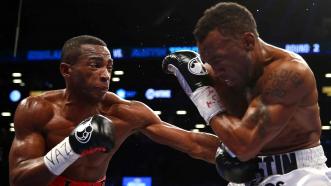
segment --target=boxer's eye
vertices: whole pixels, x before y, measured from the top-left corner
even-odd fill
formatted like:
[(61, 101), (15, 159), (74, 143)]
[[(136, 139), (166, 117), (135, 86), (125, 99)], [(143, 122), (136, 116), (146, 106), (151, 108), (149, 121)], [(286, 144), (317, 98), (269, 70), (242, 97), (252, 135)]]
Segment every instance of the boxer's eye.
[(93, 68), (99, 68), (103, 65), (103, 61), (102, 58), (96, 57), (91, 57), (89, 60), (89, 61), (88, 65)]
[(100, 64), (96, 62), (91, 62), (89, 65), (90, 67), (95, 68), (100, 68)]

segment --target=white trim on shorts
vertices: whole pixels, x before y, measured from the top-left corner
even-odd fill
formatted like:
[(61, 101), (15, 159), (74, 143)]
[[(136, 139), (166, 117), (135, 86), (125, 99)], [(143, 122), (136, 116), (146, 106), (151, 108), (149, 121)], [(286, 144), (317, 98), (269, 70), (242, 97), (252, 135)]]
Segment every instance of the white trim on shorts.
[[(265, 158), (273, 158), (273, 160), (275, 160), (275, 156), (281, 157), (281, 164), (284, 169), (283, 165), (284, 167), (283, 157), (289, 157), (287, 158), (293, 157), (294, 154), (295, 156), (296, 165), (297, 169), (309, 167), (314, 168), (320, 170), (324, 169), (327, 170), (328, 168), (326, 164), (327, 159), (324, 153), (323, 147), (320, 145), (317, 146), (312, 148), (299, 150), (291, 152), (286, 153), (267, 156), (258, 156), (259, 159), (263, 161), (259, 163), (259, 168), (263, 171), (266, 176), (260, 177), (258, 182), (262, 181), (266, 178), (272, 175), (280, 174), (279, 171), (277, 173), (277, 169), (275, 161), (270, 163), (268, 168), (265, 162), (263, 162)], [(250, 186), (257, 185), (256, 183), (252, 185), (252, 182), (257, 182), (255, 181), (251, 181), (251, 182), (239, 184), (233, 183), (229, 183), (228, 186)], [(270, 165), (272, 170), (272, 174), (268, 174), (268, 173), (267, 169), (269, 169), (269, 173), (270, 171)], [(283, 173), (283, 174), (287, 173), (283, 169)]]

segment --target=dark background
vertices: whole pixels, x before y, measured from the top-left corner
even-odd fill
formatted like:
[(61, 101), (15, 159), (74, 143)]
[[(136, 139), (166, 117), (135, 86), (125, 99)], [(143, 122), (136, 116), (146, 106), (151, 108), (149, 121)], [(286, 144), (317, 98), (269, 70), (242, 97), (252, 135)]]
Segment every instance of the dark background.
[[(25, 60), (24, 56), (27, 50), (37, 50), (60, 49), (65, 40), (78, 35), (85, 34), (94, 35), (101, 38), (107, 42), (110, 48), (129, 47), (163, 47), (171, 45), (195, 45), (192, 31), (197, 20), (202, 14), (204, 10), (220, 1), (206, 0), (164, 0), (154, 1), (148, 0), (136, 1), (124, 0), (120, 1), (100, 0), (63, 0), (33, 1), (23, 0), (21, 9), (17, 52), (17, 56), (13, 57), (14, 51), (15, 36), (18, 20), (19, 0), (4, 0), (0, 7), (0, 99), (0, 111), (14, 112), (18, 103), (11, 103), (8, 99), (8, 92), (15, 88), (23, 91), (23, 97), (29, 96), (29, 90), (46, 90), (64, 88), (64, 83), (58, 69), (59, 61), (30, 62)], [(121, 176), (152, 176), (154, 186), (175, 186), (222, 185), (227, 184), (216, 173), (214, 166), (199, 160), (195, 160), (182, 153), (161, 145), (156, 144), (140, 134), (135, 134), (127, 139), (114, 157), (109, 167), (108, 176), (112, 184), (121, 185)], [(270, 43), (294, 43), (317, 42), (331, 43), (331, 0), (256, 0), (254, 1), (236, 1), (248, 7), (255, 16), (261, 38)], [(112, 82), (110, 90), (114, 91), (120, 88), (137, 90), (138, 94), (134, 99), (144, 102), (153, 109), (162, 111), (161, 118), (189, 130), (194, 128), (194, 124), (203, 122), (194, 106), (182, 91), (175, 79), (163, 74), (161, 70), (161, 57), (151, 59), (134, 59), (116, 60), (114, 66), (115, 70), (123, 70), (125, 73), (120, 82)], [(323, 86), (330, 86), (331, 80), (324, 77), (331, 70), (331, 54), (325, 54), (303, 55), (315, 73), (318, 86), (322, 125), (330, 125), (330, 103), (331, 99), (321, 92)], [(0, 117), (0, 153), (1, 175), (0, 185), (8, 185), (8, 153), (14, 133), (9, 131), (12, 117)], [(144, 92), (147, 88), (166, 89), (173, 89), (173, 99), (167, 100), (162, 99), (149, 101), (145, 99)], [(328, 157), (331, 157), (330, 130), (324, 130), (321, 141)], [(20, 86), (12, 83), (12, 72), (21, 72), (25, 86)], [(175, 114), (176, 110), (187, 110), (188, 115), (180, 116)], [(201, 131), (211, 132), (210, 128), (206, 128)]]

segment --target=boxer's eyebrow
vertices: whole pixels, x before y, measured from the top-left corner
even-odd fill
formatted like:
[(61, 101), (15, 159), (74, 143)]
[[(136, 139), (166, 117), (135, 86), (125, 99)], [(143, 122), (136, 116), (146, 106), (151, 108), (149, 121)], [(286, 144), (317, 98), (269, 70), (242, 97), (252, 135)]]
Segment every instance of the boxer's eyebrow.
[(112, 58), (109, 58), (105, 59), (104, 57), (98, 56), (90, 56), (89, 58), (88, 56), (88, 61), (93, 61), (99, 63), (104, 63), (102, 62), (107, 61), (108, 64), (110, 61), (111, 65), (113, 62)]
[(91, 56), (93, 57), (89, 57), (88, 60), (102, 61), (103, 61), (103, 57), (95, 56)]

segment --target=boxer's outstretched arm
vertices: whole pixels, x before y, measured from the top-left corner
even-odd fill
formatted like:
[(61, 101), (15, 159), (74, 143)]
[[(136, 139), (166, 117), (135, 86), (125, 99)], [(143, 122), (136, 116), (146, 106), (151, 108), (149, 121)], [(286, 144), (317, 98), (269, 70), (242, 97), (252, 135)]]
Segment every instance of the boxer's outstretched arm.
[(208, 133), (198, 132), (191, 132), (162, 121), (148, 106), (140, 102), (134, 101), (132, 104), (135, 111), (134, 115), (138, 116), (143, 119), (145, 124), (140, 130), (143, 134), (147, 136), (152, 140), (158, 143), (163, 144), (178, 150), (187, 154), (194, 158), (203, 160), (211, 163), (215, 163), (215, 156), (217, 148), (220, 142), (217, 136)]
[(187, 154), (194, 158), (199, 159), (206, 161), (210, 163), (215, 163), (215, 156), (217, 148), (220, 142), (217, 136), (208, 133), (198, 132), (193, 132), (185, 130), (165, 122), (160, 123), (152, 124), (143, 129), (142, 132), (151, 139), (156, 142), (162, 144), (169, 146)]
[(52, 117), (52, 112), (47, 112), (49, 111), (47, 105), (36, 101), (35, 98), (29, 98), (22, 101), (18, 107), (16, 111), (14, 120), (15, 126), (15, 137), (12, 144), (9, 156), (9, 162), (10, 184), (22, 186), (23, 185), (31, 185), (35, 186), (40, 185), (46, 185), (52, 181), (55, 177), (47, 168), (44, 163), (43, 156), (45, 153), (45, 141), (43, 135), (42, 135), (40, 126)]

